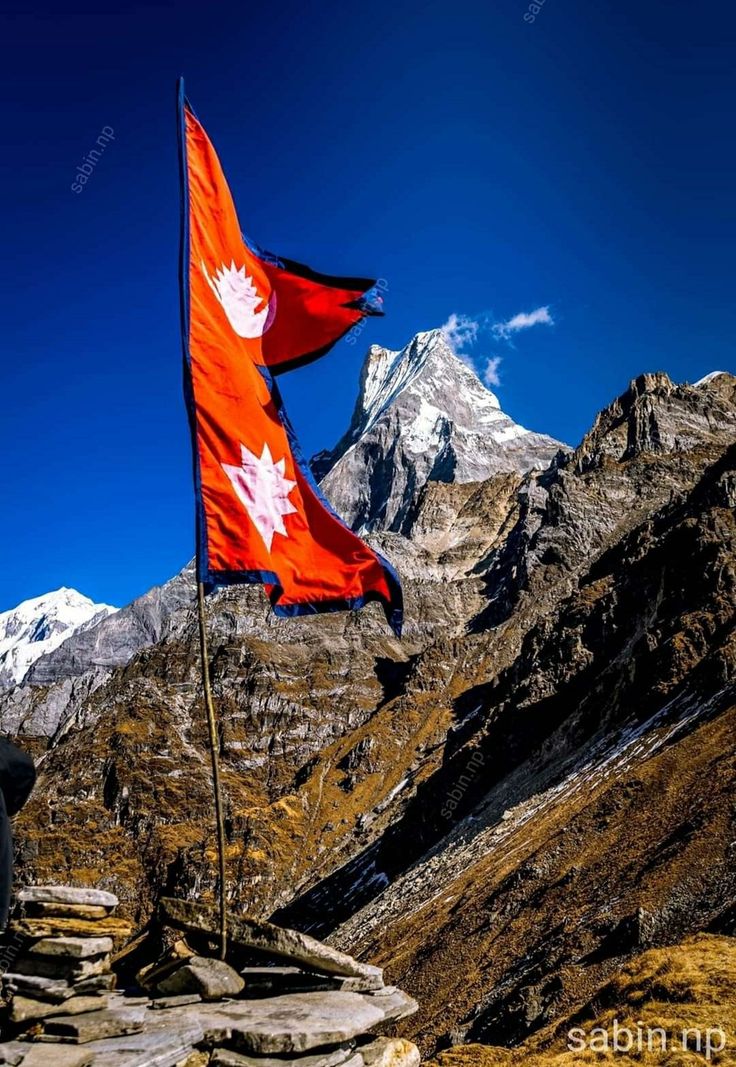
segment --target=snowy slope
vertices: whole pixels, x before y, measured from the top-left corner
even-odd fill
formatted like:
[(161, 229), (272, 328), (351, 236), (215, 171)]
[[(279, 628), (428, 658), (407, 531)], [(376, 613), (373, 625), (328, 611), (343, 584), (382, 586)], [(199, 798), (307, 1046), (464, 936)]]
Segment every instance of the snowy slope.
[(87, 629), (118, 609), (111, 606), (96, 603), (75, 590), (64, 588), (24, 601), (16, 607), (0, 614), (0, 687), (10, 686), (21, 681), (32, 664), (43, 655), (53, 650), (74, 633)]

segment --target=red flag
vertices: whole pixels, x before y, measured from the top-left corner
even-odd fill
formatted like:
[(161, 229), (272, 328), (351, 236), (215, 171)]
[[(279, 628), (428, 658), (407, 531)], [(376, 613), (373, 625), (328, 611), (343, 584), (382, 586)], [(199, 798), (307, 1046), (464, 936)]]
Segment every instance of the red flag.
[(332, 279), (258, 253), (243, 239), (230, 192), (211, 142), (186, 101), (180, 81), (178, 102), (182, 191), (181, 293), (186, 392), (193, 438), (198, 537), (197, 578), (210, 587), (225, 583), (260, 582), (266, 584), (274, 610), (283, 616), (359, 607), (371, 600), (381, 601), (392, 628), (400, 634), (402, 615), (401, 586), (391, 565), (356, 536), (328, 507), (303, 460), (270, 370), (280, 371), (318, 356), (366, 312), (360, 300), (371, 283), (355, 279)]

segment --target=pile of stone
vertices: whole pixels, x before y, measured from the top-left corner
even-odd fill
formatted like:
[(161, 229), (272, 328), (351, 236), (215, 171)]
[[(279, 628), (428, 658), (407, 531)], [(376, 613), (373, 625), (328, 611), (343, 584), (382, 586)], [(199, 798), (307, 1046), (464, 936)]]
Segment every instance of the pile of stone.
[(36, 1035), (62, 1033), (68, 1018), (104, 1011), (115, 983), (110, 962), (114, 944), (130, 936), (131, 927), (113, 915), (119, 901), (113, 894), (95, 889), (82, 889), (63, 886), (30, 886), (19, 891), (17, 908), (6, 932), (3, 956), (2, 994), (5, 1005), (5, 1029), (19, 1033), (28, 1031)]
[[(387, 1025), (415, 1012), (417, 1004), (399, 989), (384, 984), (382, 971), (300, 933), (247, 917), (229, 916), (228, 963), (204, 951), (217, 938), (218, 916), (212, 909), (173, 899), (163, 900), (151, 931), (169, 947), (138, 969), (136, 987), (115, 992), (110, 971), (110, 945), (124, 926), (112, 916), (114, 897), (89, 891), (31, 888), (20, 893), (26, 915), (14, 920), (9, 941), (21, 934), (30, 942), (4, 980), (12, 1039), (0, 1044), (0, 1063), (21, 1067), (247, 1067), (419, 1067), (419, 1051), (410, 1041), (375, 1034)], [(108, 934), (86, 930), (87, 937), (49, 924), (67, 921), (107, 924)], [(107, 912), (82, 915), (82, 907), (108, 908)], [(116, 954), (116, 966), (129, 957), (130, 948)], [(44, 944), (56, 941), (58, 952), (48, 951)], [(62, 905), (78, 909), (59, 912)]]

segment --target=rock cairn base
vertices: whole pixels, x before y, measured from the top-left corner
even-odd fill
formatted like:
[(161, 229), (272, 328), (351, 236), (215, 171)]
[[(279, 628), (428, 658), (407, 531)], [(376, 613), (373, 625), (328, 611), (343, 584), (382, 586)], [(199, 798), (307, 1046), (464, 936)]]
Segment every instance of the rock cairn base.
[[(229, 916), (230, 948), (228, 962), (213, 958), (201, 949), (218, 930), (218, 917), (213, 909), (172, 899), (161, 902), (156, 928), (169, 934), (165, 951), (139, 968), (135, 983), (122, 990), (115, 989), (114, 960), (124, 960), (131, 929), (114, 915), (117, 900), (112, 894), (90, 889), (31, 886), (20, 892), (18, 909), (4, 938), (3, 1013), (0, 1064), (16, 1067), (336, 1067), (419, 1067), (419, 1051), (405, 1039), (375, 1035), (389, 1024), (415, 1012), (418, 1005), (398, 988), (384, 985), (382, 972), (306, 935), (247, 917)], [(238, 960), (244, 953), (258, 959), (244, 966)], [(188, 945), (187, 937), (199, 946), (196, 952)]]

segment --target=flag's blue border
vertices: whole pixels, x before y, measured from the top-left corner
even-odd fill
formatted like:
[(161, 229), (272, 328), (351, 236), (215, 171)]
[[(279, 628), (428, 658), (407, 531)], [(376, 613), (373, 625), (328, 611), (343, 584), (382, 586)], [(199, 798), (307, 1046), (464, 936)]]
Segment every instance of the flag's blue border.
[[(359, 609), (374, 600), (382, 603), (387, 620), (397, 637), (401, 636), (403, 621), (403, 595), (399, 576), (391, 564), (378, 552), (369, 546), (383, 570), (390, 596), (389, 602), (377, 591), (370, 591), (361, 597), (283, 605), (278, 602), (283, 590), (275, 573), (267, 571), (216, 571), (210, 567), (207, 549), (205, 518), (196, 430), (196, 413), (191, 372), (191, 354), (189, 348), (190, 311), (189, 304), (189, 197), (185, 126), (185, 106), (195, 114), (185, 96), (184, 79), (180, 77), (177, 84), (177, 124), (180, 177), (180, 242), (179, 265), (180, 309), (184, 373), (184, 390), (192, 441), (195, 500), (197, 580), (203, 583), (208, 592), (221, 585), (256, 583), (272, 585), (270, 600), (274, 612), (282, 618)], [(345, 529), (350, 529), (333, 509), (319, 488), (303, 455), (273, 375), (267, 367), (259, 366), (287, 435), (294, 459), (306, 481), (321, 503)], [(365, 282), (368, 292), (376, 283), (365, 279), (328, 278), (290, 260), (282, 260), (283, 264), (292, 271), (296, 266), (304, 276), (345, 288), (360, 288)], [(329, 347), (279, 366), (278, 373), (310, 361), (329, 349)], [(247, 242), (258, 256), (265, 255)]]

